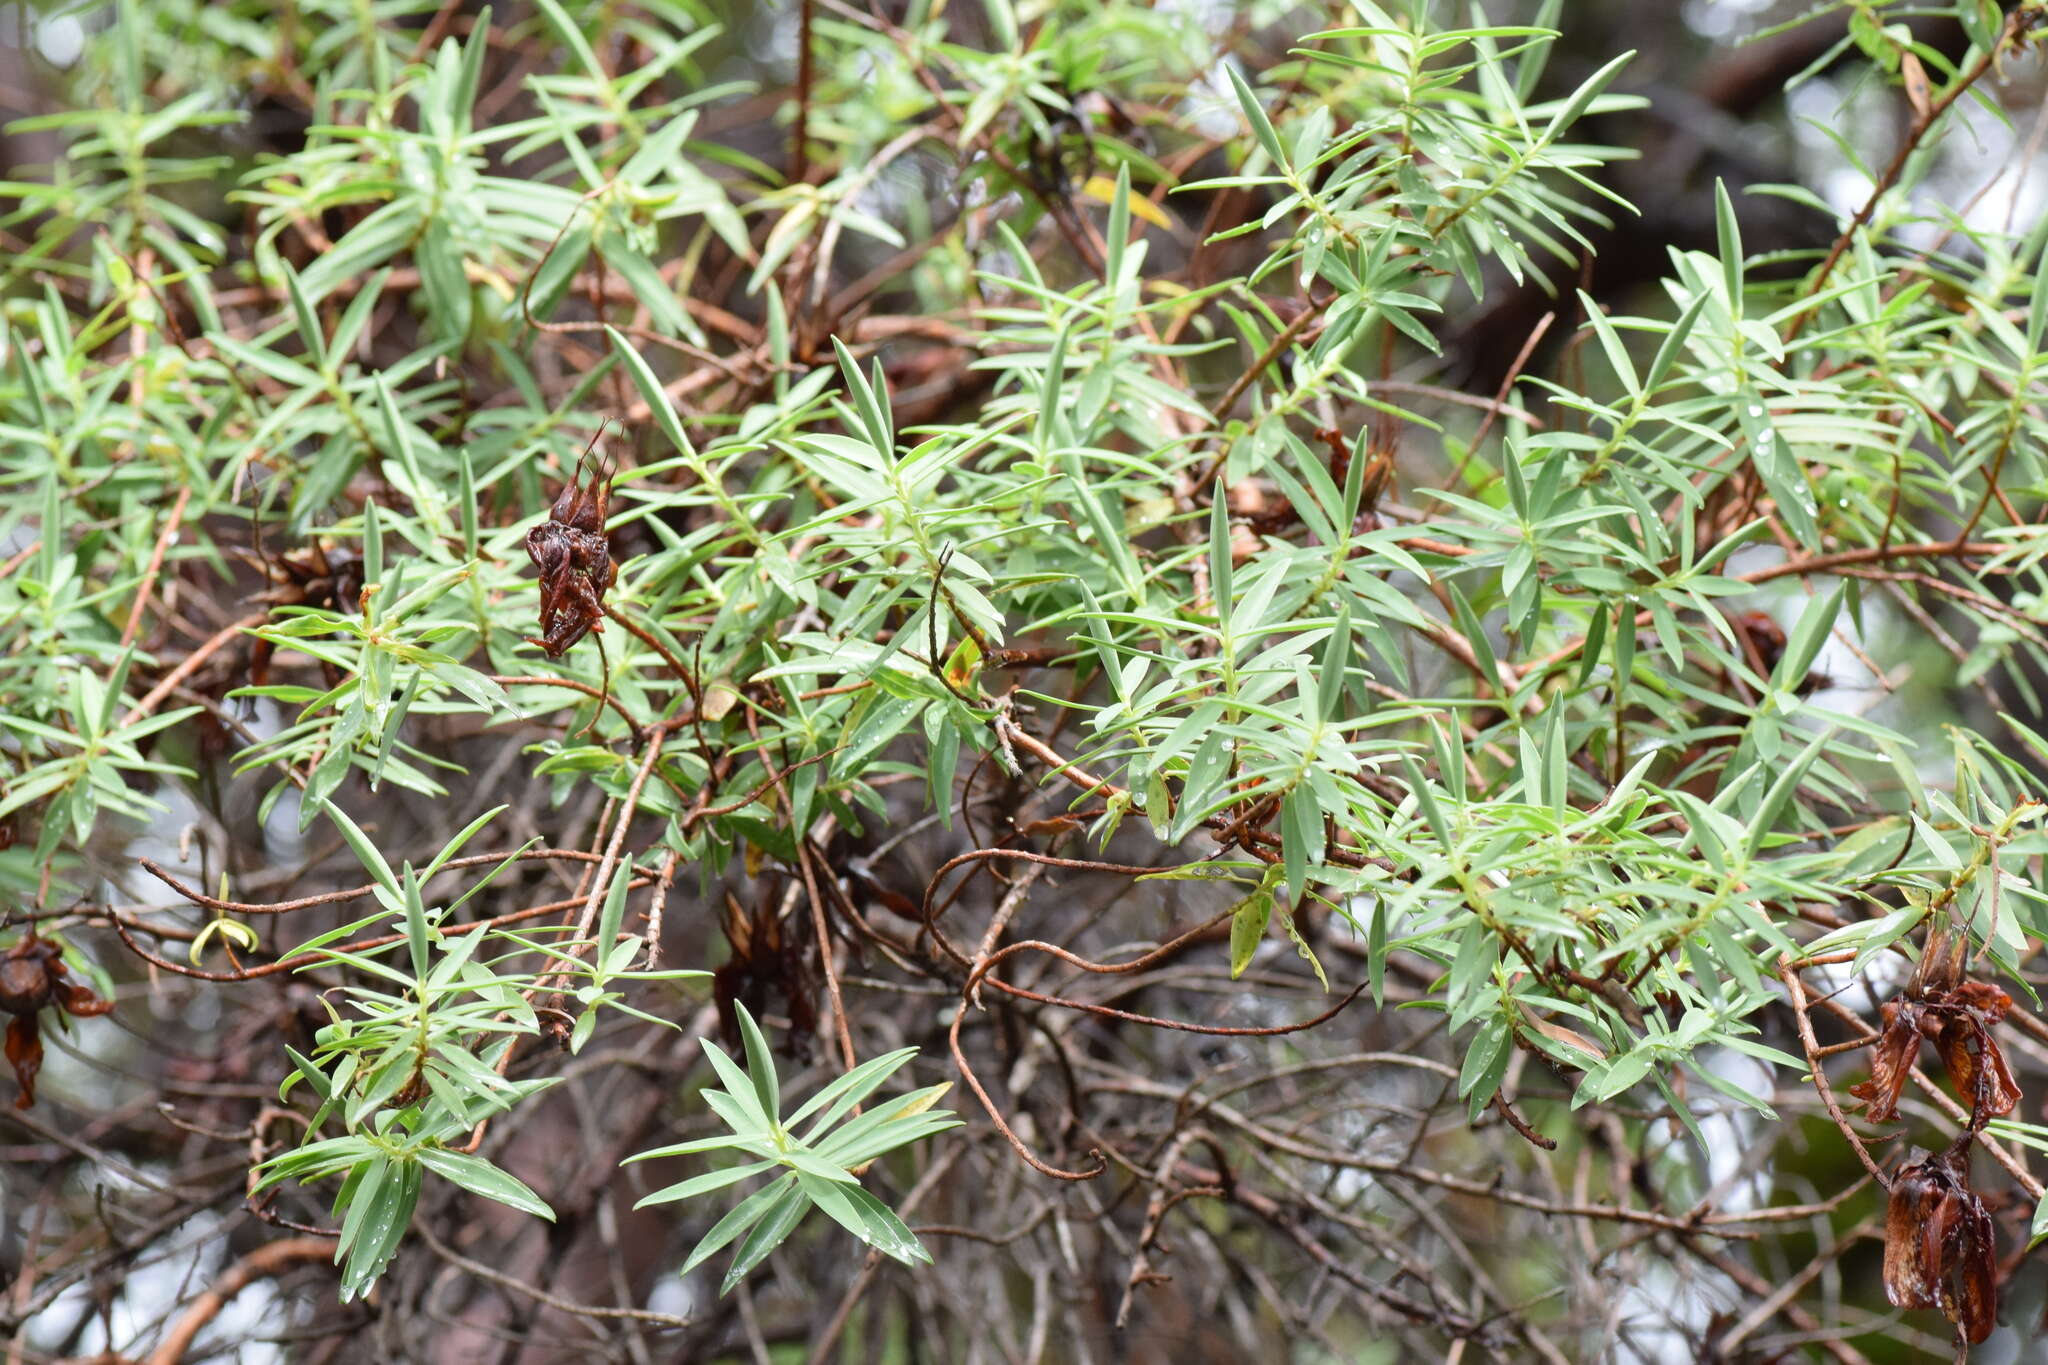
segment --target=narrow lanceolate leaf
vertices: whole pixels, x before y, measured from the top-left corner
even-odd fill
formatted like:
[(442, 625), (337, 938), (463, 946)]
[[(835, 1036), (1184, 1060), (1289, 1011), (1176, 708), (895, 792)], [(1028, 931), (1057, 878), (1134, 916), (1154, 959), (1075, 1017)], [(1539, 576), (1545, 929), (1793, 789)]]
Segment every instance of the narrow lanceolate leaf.
[(772, 1123), (779, 1123), (779, 1083), (770, 1048), (751, 1014), (744, 1005), (735, 1005), (747, 1059), (747, 1065), (757, 1101)]
[(1242, 900), (1233, 912), (1230, 933), (1230, 972), (1232, 979), (1239, 978), (1250, 963), (1263, 937), (1273, 909), (1272, 893), (1263, 889)]
[(622, 872), (615, 872), (613, 883), (607, 892), (605, 904), (600, 916), (596, 950), (600, 958), (609, 953), (618, 937), (623, 921), (627, 892), (632, 878)]
[(1040, 379), (1041, 384), (1038, 429), (1038, 441), (1041, 452), (1048, 452), (1066, 444), (1068, 437), (1061, 408), (1065, 398), (1065, 354), (1069, 330), (1063, 326), (1055, 335), (1046, 365)]
[(324, 370), (327, 365), (326, 336), (311, 302), (305, 292), (297, 272), (287, 262), (279, 261), (278, 268), (285, 281), (295, 323), (300, 337), (315, 366)]
[(1225, 62), (1224, 65), (1241, 108), (1259, 145), (1271, 159), (1276, 169), (1285, 170), (1288, 165), (1279, 137), (1258, 98), (1239, 73), (1234, 63)]
[(1793, 537), (1809, 549), (1818, 550), (1817, 500), (1804, 467), (1776, 427), (1762, 397), (1752, 388), (1743, 388), (1736, 396), (1738, 423), (1754, 468), (1769, 492), (1778, 513)]
[(785, 1126), (793, 1130), (815, 1113), (819, 1115), (814, 1134), (830, 1127), (848, 1108), (861, 1101), (892, 1074), (917, 1054), (915, 1048), (904, 1048), (877, 1056), (842, 1074), (807, 1100), (789, 1115)]
[(1591, 104), (1615, 77), (1636, 55), (1631, 50), (1611, 59), (1578, 87), (1556, 114), (1539, 139), (1542, 144), (1552, 143), (1582, 117)]
[(1113, 287), (1122, 281), (1124, 260), (1130, 232), (1131, 194), (1128, 162), (1119, 165), (1107, 226), (1105, 250), (1105, 275)]
[(1347, 601), (1340, 609), (1339, 617), (1326, 645), (1318, 690), (1317, 707), (1319, 717), (1326, 726), (1336, 723), (1341, 716), (1344, 703), (1347, 671), (1351, 665), (1352, 622), (1350, 605)]
[(472, 1192), (550, 1221), (555, 1218), (552, 1209), (526, 1185), (500, 1168), (479, 1157), (442, 1148), (423, 1147), (418, 1157), (429, 1169)]
[(345, 841), (374, 879), (378, 897), (389, 909), (401, 914), (408, 913), (407, 901), (396, 876), (376, 845), (347, 814), (330, 803), (325, 809)]
[(659, 428), (677, 451), (687, 456), (696, 455), (695, 447), (686, 434), (672, 401), (649, 365), (630, 341), (615, 329), (607, 327), (606, 332), (615, 353), (624, 365)]
[(1784, 650), (1770, 681), (1774, 689), (1789, 692), (1798, 690), (1808, 677), (1840, 617), (1847, 583), (1832, 592), (1810, 598), (1787, 636)]
[(783, 1242), (808, 1210), (810, 1203), (800, 1185), (792, 1183), (766, 1209), (736, 1250), (730, 1267), (721, 1284), (720, 1295), (728, 1293)]
[(713, 1171), (669, 1186), (641, 1198), (634, 1205), (635, 1209), (666, 1203), (686, 1201), (717, 1190), (775, 1168), (779, 1163), (770, 1159)]
[(694, 1247), (681, 1268), (681, 1274), (686, 1275), (743, 1233), (752, 1228), (773, 1209), (781, 1208), (792, 1200), (802, 1203), (794, 1173), (789, 1173), (749, 1197), (718, 1221)]
[(1695, 295), (1666, 334), (1644, 376), (1641, 393), (1653, 394), (1671, 372), (1689, 339), (1690, 335), (1711, 297), (1710, 293), (1702, 292)]
[(1209, 545), (1210, 594), (1214, 603), (1219, 632), (1227, 637), (1230, 631), (1230, 613), (1234, 596), (1233, 575), (1233, 554), (1227, 496), (1220, 491), (1211, 509)]
[(1739, 225), (1725, 182), (1717, 179), (1715, 189), (1717, 239), (1724, 276), (1724, 285), (1731, 314), (1739, 323), (1743, 312), (1744, 262)]
[(863, 1242), (905, 1264), (930, 1263), (931, 1257), (900, 1218), (858, 1184), (839, 1184), (800, 1174), (799, 1181), (805, 1194), (820, 1208)]
[(431, 949), (429, 938), (430, 931), (417, 876), (408, 862), (404, 867), (402, 886), (405, 914), (405, 931), (414, 977), (423, 980), (428, 974)]
[(1323, 857), (1324, 834), (1322, 813), (1312, 786), (1306, 780), (1296, 784), (1283, 799), (1281, 810), (1284, 866), (1290, 896), (1298, 901), (1306, 896), (1308, 888), (1308, 869), (1311, 864), (1320, 865)]
[[(761, 1101), (754, 1080), (717, 1045), (708, 1039), (700, 1039), (700, 1045), (724, 1086), (723, 1101), (746, 1127), (749, 1135), (758, 1138), (769, 1138), (775, 1125), (771, 1108)], [(707, 1101), (713, 1101), (712, 1093), (706, 1094)]]

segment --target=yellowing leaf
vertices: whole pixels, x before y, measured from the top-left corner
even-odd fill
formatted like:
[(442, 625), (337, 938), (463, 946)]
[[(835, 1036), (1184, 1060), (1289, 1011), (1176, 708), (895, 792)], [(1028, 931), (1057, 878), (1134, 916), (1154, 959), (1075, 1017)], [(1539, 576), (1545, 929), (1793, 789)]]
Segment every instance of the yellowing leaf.
[[(1133, 192), (1128, 197), (1128, 207), (1132, 215), (1162, 229), (1170, 229), (1172, 225), (1166, 214), (1146, 196)], [(1082, 194), (1106, 205), (1112, 202), (1115, 192), (1115, 181), (1109, 177), (1097, 175), (1088, 179), (1082, 187)]]
[(945, 1096), (951, 1085), (949, 1080), (921, 1095), (915, 1095), (903, 1104), (890, 1116), (892, 1121), (912, 1117), (929, 1109)]
[[(886, 1122), (891, 1122), (912, 1117), (929, 1109), (945, 1096), (951, 1085), (950, 1080), (922, 1095), (913, 1095), (890, 1114)], [(851, 1175), (863, 1178), (874, 1164), (874, 1158), (848, 1169)]]

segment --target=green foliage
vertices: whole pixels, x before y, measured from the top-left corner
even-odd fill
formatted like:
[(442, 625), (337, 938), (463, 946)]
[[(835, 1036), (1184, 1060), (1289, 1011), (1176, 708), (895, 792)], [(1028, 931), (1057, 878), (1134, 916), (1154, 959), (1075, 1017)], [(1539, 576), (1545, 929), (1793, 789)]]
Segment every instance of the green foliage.
[[(559, 1076), (512, 1080), (504, 1074), (517, 1040), (538, 1034), (540, 1024), (531, 1002), (551, 973), (515, 970), (512, 964), (533, 950), (589, 980), (575, 992), (584, 1009), (572, 1034), (571, 1051), (580, 1051), (600, 1006), (624, 1008), (613, 982), (696, 980), (702, 971), (630, 972), (624, 968), (645, 946), (639, 936), (619, 933), (627, 878), (616, 878), (597, 932), (602, 957), (596, 964), (487, 923), (455, 929), (448, 916), (510, 864), (502, 861), (450, 906), (426, 906), (422, 889), (500, 810), (488, 811), (448, 842), (424, 869), (393, 872), (374, 843), (338, 808), (326, 810), (374, 878), (371, 890), (382, 909), (300, 945), (286, 956), (299, 971), (343, 967), (378, 984), (343, 987), (347, 1014), (322, 995), (331, 1023), (319, 1031), (311, 1058), (286, 1047), (294, 1068), (279, 1088), (280, 1101), (302, 1080), (319, 1100), (302, 1145), (265, 1161), (255, 1193), (289, 1178), (303, 1182), (345, 1175), (332, 1210), (341, 1221), (336, 1263), (345, 1263), (341, 1291), (344, 1301), (364, 1291), (386, 1268), (411, 1218), (425, 1171), (525, 1212), (552, 1219), (548, 1206), (519, 1180), (459, 1146), (461, 1135), (557, 1082)], [(334, 946), (386, 922), (397, 931), (360, 948)], [(339, 1119), (344, 1136), (319, 1138), (328, 1119)]]
[[(689, 1179), (644, 1196), (635, 1207), (689, 1200), (781, 1167), (781, 1174), (718, 1221), (683, 1262), (684, 1275), (742, 1236), (720, 1292), (730, 1292), (796, 1228), (812, 1207), (820, 1209), (862, 1241), (905, 1265), (930, 1262), (931, 1256), (899, 1217), (859, 1184), (860, 1174), (879, 1156), (961, 1124), (949, 1112), (931, 1107), (951, 1083), (921, 1089), (860, 1115), (856, 1107), (917, 1053), (913, 1047), (883, 1054), (847, 1071), (785, 1117), (780, 1111), (780, 1085), (768, 1044), (745, 1006), (736, 1007), (747, 1061), (744, 1070), (713, 1042), (703, 1041), (704, 1051), (724, 1086), (703, 1091), (703, 1099), (731, 1132), (636, 1154), (628, 1162), (726, 1149), (755, 1160)], [(800, 1136), (795, 1130), (808, 1119), (814, 1120)]]
[[(1923, 689), (1891, 704), (1831, 684), (1859, 650), (1973, 685), (1996, 673), (2038, 711), (2029, 670), (2048, 666), (2048, 537), (2041, 532), (2048, 229), (2009, 235), (1912, 197), (1929, 158), (1908, 158), (1826, 263), (1748, 255), (1733, 192), (1715, 196), (1716, 249), (1679, 251), (1639, 316), (1569, 289), (1590, 232), (1626, 218), (1600, 129), (1643, 106), (1622, 53), (1562, 85), (1544, 74), (1558, 31), (1437, 5), (1363, 1), (1264, 71), (1227, 62), (1206, 114), (1230, 125), (1197, 178), (1090, 110), (1211, 72), (1214, 56), (1158, 13), (1088, 5), (987, 6), (986, 45), (964, 46), (930, 5), (893, 26), (824, 22), (815, 140), (838, 169), (796, 181), (700, 135), (719, 30), (687, 3), (633, 10), (639, 65), (614, 73), (591, 45), (614, 7), (544, 0), (522, 20), (556, 58), (517, 79), (531, 109), (499, 121), (486, 105), (493, 16), (415, 53), (397, 7), (307, 3), (283, 42), (316, 114), (296, 151), (194, 154), (242, 121), (230, 73), (267, 60), (271, 29), (197, 3), (116, 4), (78, 79), (93, 99), (34, 125), (64, 139), (58, 166), (5, 184), (0, 226), (30, 235), (0, 278), (0, 809), (35, 831), (0, 859), (0, 885), (86, 895), (96, 831), (134, 832), (196, 764), (147, 755), (231, 704), (281, 708), (232, 760), (306, 829), (329, 815), (380, 906), (285, 955), (350, 984), (284, 1086), (316, 1098), (304, 1146), (267, 1159), (261, 1186), (337, 1177), (345, 1298), (391, 1262), (428, 1173), (533, 1214), (547, 1206), (462, 1142), (557, 1079), (504, 1075), (556, 991), (578, 1052), (610, 1011), (664, 1022), (638, 990), (703, 972), (631, 971), (648, 940), (624, 930), (631, 891), (680, 869), (702, 894), (764, 862), (810, 872), (820, 829), (877, 841), (905, 778), (952, 830), (965, 774), (982, 766), (1064, 787), (1093, 846), (1136, 834), (1249, 892), (1230, 912), (1228, 970), (1241, 977), (1277, 923), (1320, 979), (1335, 971), (1301, 929), (1312, 914), (1349, 938), (1377, 1003), (1392, 961), (1418, 962), (1462, 1055), (1456, 1089), (1475, 1117), (1498, 1097), (1518, 1048), (1577, 1075), (1571, 1105), (1653, 1105), (1690, 1129), (1702, 1102), (1774, 1112), (1711, 1065), (1727, 1049), (1800, 1074), (1806, 1063), (1761, 1039), (1782, 964), (1853, 949), (1859, 969), (1943, 910), (2019, 985), (2048, 920), (2023, 866), (2044, 851), (2036, 777), (2048, 747), (2012, 713), (1955, 728), (1937, 773)], [(766, 1039), (744, 1011), (745, 1068), (709, 1042), (706, 1104), (730, 1132), (640, 1155), (730, 1150), (748, 1158), (648, 1196), (667, 1204), (775, 1172), (696, 1244), (685, 1272), (736, 1241), (730, 1290), (815, 1208), (899, 1262), (930, 1257), (855, 1170), (956, 1124), (928, 1090), (852, 1113), (914, 1050), (886, 1052), (829, 1083), (785, 1120)], [(456, 726), (515, 745), (559, 803), (591, 789), (652, 837), (606, 846), (572, 923), (527, 931), (461, 920), (426, 889), (489, 813), (416, 869), (401, 836), (341, 810), (384, 785), (482, 808), (446, 738)], [(559, 660), (531, 651), (535, 598), (521, 546), (592, 431), (614, 415), (629, 429), (614, 490), (612, 628)], [(1457, 319), (1505, 287), (1547, 288), (1572, 331), (1571, 361), (1447, 403), (1431, 381)], [(875, 186), (911, 124), (943, 130), (1002, 219), (974, 243)], [(823, 285), (841, 239), (875, 251), (904, 327), (864, 331)], [(973, 383), (911, 422), (891, 335), (938, 336)], [(1223, 202), (1212, 275), (1191, 283), (1163, 272), (1166, 211)], [(1895, 6), (1852, 4), (1847, 39), (1892, 76), (1918, 69)], [(233, 595), (243, 546), (266, 566), (255, 611), (224, 607), (207, 645), (165, 603)], [(199, 649), (235, 661), (224, 684), (173, 672)], [(289, 681), (251, 678), (250, 641), (273, 648)], [(1950, 656), (1922, 650), (1929, 609), (1944, 612)], [(2010, 39), (1970, 3), (1980, 57)], [(1807, 188), (1771, 192), (1837, 219)]]

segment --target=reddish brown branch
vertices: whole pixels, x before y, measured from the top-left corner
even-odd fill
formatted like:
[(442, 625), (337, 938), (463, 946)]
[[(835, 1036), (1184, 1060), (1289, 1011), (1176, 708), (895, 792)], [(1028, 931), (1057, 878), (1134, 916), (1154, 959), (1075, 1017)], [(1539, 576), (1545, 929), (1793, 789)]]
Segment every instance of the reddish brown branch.
[(304, 1262), (329, 1260), (333, 1253), (335, 1243), (324, 1238), (306, 1236), (285, 1239), (265, 1244), (235, 1261), (214, 1283), (187, 1307), (155, 1351), (148, 1358), (148, 1365), (178, 1365), (198, 1335), (244, 1288), (259, 1280), (276, 1276)]
[[(1890, 163), (1873, 186), (1870, 195), (1835, 240), (1826, 258), (1806, 287), (1808, 295), (1821, 295), (1834, 268), (1853, 242), (1856, 233), (1866, 227), (1880, 202), (1896, 183), (1911, 155), (1949, 107), (1994, 67), (2001, 54), (2043, 20), (2045, 11), (2029, 5), (2020, 5), (2007, 14), (2003, 28), (1991, 45), (1916, 117)], [(1822, 304), (1817, 300), (1793, 319), (1785, 335), (1788, 341), (1797, 337)]]

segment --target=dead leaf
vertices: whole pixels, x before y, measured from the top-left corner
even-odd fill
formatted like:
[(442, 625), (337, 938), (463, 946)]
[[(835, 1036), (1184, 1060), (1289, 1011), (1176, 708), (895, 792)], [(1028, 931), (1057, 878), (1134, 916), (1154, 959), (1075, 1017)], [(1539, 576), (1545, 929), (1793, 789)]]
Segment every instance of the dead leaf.
[(1906, 95), (1914, 111), (1917, 125), (1924, 127), (1933, 118), (1933, 111), (1929, 81), (1923, 66), (1915, 54), (1906, 50), (1901, 56), (1900, 68)]

